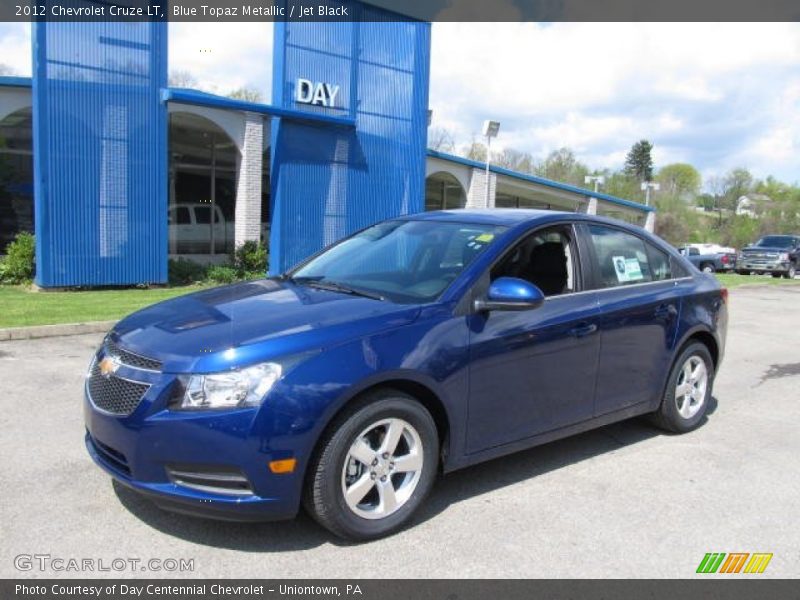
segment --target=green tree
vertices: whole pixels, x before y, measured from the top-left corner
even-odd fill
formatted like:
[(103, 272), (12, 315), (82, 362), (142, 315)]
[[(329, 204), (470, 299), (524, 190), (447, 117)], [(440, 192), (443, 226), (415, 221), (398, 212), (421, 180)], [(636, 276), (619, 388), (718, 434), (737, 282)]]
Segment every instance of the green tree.
[(244, 86), (236, 89), (227, 94), (229, 98), (240, 100), (248, 102), (259, 103), (263, 101), (263, 97), (260, 91), (254, 88)]
[(524, 173), (532, 173), (534, 168), (533, 159), (531, 154), (511, 148), (505, 148), (500, 152), (492, 154), (492, 162), (498, 166), (504, 168)]
[(564, 183), (580, 186), (584, 186), (584, 178), (590, 171), (586, 165), (578, 161), (574, 153), (571, 149), (565, 147), (558, 150), (552, 151), (541, 164), (535, 168), (535, 174), (545, 178)]
[(693, 199), (699, 191), (702, 183), (702, 179), (698, 170), (690, 164), (684, 163), (674, 163), (663, 167), (659, 170), (656, 178), (661, 186), (661, 193), (685, 200)]
[(463, 154), (466, 158), (477, 161), (485, 162), (487, 157), (487, 149), (486, 145), (473, 139), (472, 143), (464, 147)]
[(654, 145), (648, 141), (643, 139), (633, 145), (626, 158), (625, 165), (625, 172), (634, 177), (641, 182), (648, 181), (652, 181), (654, 166), (651, 154)]
[(753, 191), (754, 180), (750, 172), (745, 168), (740, 167), (731, 170), (725, 176), (722, 181), (722, 206), (730, 210), (735, 210), (739, 199), (743, 196)]

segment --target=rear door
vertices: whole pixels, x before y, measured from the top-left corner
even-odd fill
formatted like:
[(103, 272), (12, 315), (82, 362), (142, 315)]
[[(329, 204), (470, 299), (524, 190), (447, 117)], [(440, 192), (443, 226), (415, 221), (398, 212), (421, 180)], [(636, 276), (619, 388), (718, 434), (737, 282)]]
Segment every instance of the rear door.
[(594, 285), (598, 292), (600, 349), (594, 406), (594, 415), (598, 416), (644, 403), (654, 403), (661, 395), (675, 340), (681, 306), (681, 287), (678, 280), (673, 277), (669, 255), (646, 240), (625, 229), (605, 225), (587, 224), (581, 227), (587, 238), (591, 256)]

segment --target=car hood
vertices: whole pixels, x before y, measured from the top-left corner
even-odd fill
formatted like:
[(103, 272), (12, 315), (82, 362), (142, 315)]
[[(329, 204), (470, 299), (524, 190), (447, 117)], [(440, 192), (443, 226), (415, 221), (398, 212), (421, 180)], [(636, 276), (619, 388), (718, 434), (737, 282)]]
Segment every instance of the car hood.
[(151, 306), (126, 317), (114, 327), (110, 337), (125, 350), (161, 361), (165, 372), (214, 372), (337, 345), (355, 338), (413, 322), (419, 313), (417, 305), (402, 305), (275, 280), (267, 279), (215, 288), (190, 294)]

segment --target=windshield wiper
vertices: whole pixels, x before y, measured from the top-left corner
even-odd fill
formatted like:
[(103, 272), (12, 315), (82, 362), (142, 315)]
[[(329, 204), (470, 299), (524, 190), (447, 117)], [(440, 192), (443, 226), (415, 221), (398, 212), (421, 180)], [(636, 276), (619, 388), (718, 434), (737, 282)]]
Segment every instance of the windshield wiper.
[(324, 281), (320, 278), (316, 277), (299, 277), (295, 278), (287, 278), (295, 284), (304, 285), (320, 289), (354, 295), (381, 301), (386, 301), (385, 297), (379, 294), (351, 287), (341, 283), (333, 281)]

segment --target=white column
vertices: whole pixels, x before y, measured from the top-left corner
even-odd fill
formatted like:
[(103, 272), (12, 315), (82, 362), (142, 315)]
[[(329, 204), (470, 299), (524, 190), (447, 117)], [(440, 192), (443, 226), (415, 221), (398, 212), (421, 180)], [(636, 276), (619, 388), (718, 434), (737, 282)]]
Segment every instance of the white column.
[(652, 233), (654, 232), (655, 224), (655, 218), (656, 214), (653, 210), (653, 212), (648, 212), (646, 218), (644, 229)]
[(237, 162), (238, 166), (235, 214), (235, 246), (239, 247), (247, 241), (260, 241), (261, 215), (262, 175), (264, 123), (263, 117), (256, 113), (246, 112), (245, 117), (245, 126), (240, 158)]
[(593, 215), (597, 215), (597, 204), (598, 206), (597, 198), (593, 197), (588, 197), (588, 202), (586, 210), (586, 214)]
[(497, 178), (496, 174), (490, 172), (489, 187), (489, 197), (486, 199), (486, 174), (484, 169), (473, 168), (470, 175), (470, 184), (467, 193), (467, 197), (466, 208), (495, 208)]

